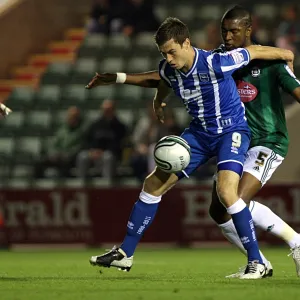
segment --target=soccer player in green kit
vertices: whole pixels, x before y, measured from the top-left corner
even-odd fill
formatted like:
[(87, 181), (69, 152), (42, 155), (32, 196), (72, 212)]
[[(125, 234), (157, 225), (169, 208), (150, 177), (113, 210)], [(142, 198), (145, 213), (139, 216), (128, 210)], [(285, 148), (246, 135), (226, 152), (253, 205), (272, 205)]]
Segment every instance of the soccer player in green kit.
[[(300, 235), (267, 207), (262, 204), (251, 200), (270, 178), (275, 170), (282, 162), (287, 153), (289, 141), (286, 125), (284, 110), (280, 93), (280, 88), (292, 95), (300, 102), (300, 83), (289, 66), (284, 61), (265, 61), (255, 60), (248, 65), (234, 74), (240, 97), (245, 106), (247, 119), (252, 135), (251, 144), (244, 165), (244, 173), (239, 185), (239, 196), (248, 203), (256, 226), (277, 236), (287, 242), (291, 249), (296, 268), (297, 275), (300, 276)], [(224, 14), (221, 23), (221, 30), (224, 44), (214, 51), (223, 52), (251, 45), (251, 16), (249, 12), (240, 6), (235, 6)], [(97, 74), (86, 88), (117, 83), (122, 83), (153, 88), (157, 87), (160, 77), (157, 71), (138, 74), (112, 73)], [(210, 215), (218, 225), (227, 239), (236, 246), (246, 255), (244, 248), (238, 236), (230, 216), (226, 212), (226, 210), (220, 202), (216, 190), (216, 185), (214, 181)], [(265, 264), (268, 269), (267, 276), (272, 276), (273, 270), (271, 263), (261, 254)], [(227, 277), (238, 277), (245, 273), (242, 268), (240, 271)], [(163, 122), (163, 108), (157, 114), (159, 119)]]

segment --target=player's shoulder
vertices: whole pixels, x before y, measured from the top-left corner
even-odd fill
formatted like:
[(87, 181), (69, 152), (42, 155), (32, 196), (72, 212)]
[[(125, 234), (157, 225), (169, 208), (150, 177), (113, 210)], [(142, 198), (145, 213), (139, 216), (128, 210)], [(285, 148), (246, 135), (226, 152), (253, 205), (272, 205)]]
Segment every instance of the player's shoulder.
[(224, 44), (222, 44), (217, 48), (213, 49), (211, 52), (212, 54), (217, 53), (226, 53), (226, 49)]
[(208, 50), (202, 49), (195, 47), (193, 47), (195, 51), (197, 56), (200, 57), (206, 57), (212, 54), (213, 52), (212, 50)]

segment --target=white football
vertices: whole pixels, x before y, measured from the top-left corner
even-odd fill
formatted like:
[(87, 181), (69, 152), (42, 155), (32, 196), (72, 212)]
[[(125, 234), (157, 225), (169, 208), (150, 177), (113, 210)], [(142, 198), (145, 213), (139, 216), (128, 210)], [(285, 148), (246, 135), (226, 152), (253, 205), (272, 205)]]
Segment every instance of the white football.
[(186, 141), (182, 138), (174, 135), (170, 135), (162, 138), (157, 143), (154, 149), (154, 159), (157, 167), (164, 171), (168, 173), (175, 173), (183, 170), (187, 167), (190, 162), (190, 147)]

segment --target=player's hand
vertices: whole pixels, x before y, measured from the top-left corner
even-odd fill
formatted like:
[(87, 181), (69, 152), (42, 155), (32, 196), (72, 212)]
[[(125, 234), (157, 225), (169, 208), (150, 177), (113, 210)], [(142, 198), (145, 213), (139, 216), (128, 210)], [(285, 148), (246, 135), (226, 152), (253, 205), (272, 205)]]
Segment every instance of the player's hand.
[(1, 117), (5, 117), (9, 115), (12, 111), (11, 109), (10, 109), (2, 103), (0, 103), (0, 115)]
[(96, 73), (96, 74), (93, 78), (85, 87), (87, 89), (91, 89), (98, 86), (109, 85), (114, 84), (116, 83), (117, 75), (116, 73)]
[(163, 103), (156, 102), (158, 101), (153, 101), (153, 105), (154, 111), (158, 120), (162, 123), (164, 123), (164, 111), (163, 109), (166, 105), (166, 103), (162, 102)]

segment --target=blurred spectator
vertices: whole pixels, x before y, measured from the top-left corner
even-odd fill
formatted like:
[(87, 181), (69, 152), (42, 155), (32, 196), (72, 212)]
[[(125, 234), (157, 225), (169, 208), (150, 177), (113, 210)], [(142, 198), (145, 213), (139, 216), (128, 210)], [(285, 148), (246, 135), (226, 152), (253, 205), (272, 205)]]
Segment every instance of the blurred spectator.
[(297, 48), (298, 50), (300, 46), (300, 21), (299, 19), (297, 5), (293, 4), (292, 4), (285, 7), (283, 13), (283, 19), (280, 23), (278, 29), (278, 36), (276, 40), (276, 46), (283, 48), (288, 49), (294, 52), (297, 52)]
[(84, 143), (84, 149), (78, 154), (77, 161), (77, 166), (78, 176), (84, 179), (87, 178), (88, 172), (91, 165), (95, 166), (97, 172), (101, 171), (102, 176), (111, 180), (114, 178), (116, 169), (117, 162), (120, 160), (122, 153), (122, 143), (126, 134), (126, 128), (124, 124), (120, 122), (115, 113), (115, 102), (111, 100), (105, 100), (101, 107), (102, 114), (91, 124), (87, 131)]
[(154, 14), (154, 0), (124, 0), (126, 3), (126, 8), (124, 16), (124, 22), (123, 33), (128, 36), (131, 36), (138, 33), (143, 32), (147, 32), (156, 31), (159, 25), (159, 23)]
[(76, 157), (82, 147), (82, 140), (86, 130), (86, 123), (84, 122), (79, 109), (76, 107), (70, 107), (67, 111), (66, 122), (61, 125), (53, 139), (46, 150), (46, 153), (42, 159), (36, 163), (35, 168), (35, 175), (38, 179), (44, 177), (44, 173), (47, 168), (52, 167), (56, 168), (58, 170), (61, 177), (66, 177), (70, 176), (70, 169), (75, 166)]
[(143, 180), (147, 173), (153, 170), (155, 165), (153, 157), (153, 149), (158, 140), (163, 137), (167, 135), (177, 135), (181, 133), (181, 131), (179, 127), (176, 123), (172, 110), (169, 108), (165, 108), (165, 123), (161, 124), (157, 119), (153, 109), (152, 102), (148, 104), (147, 111), (147, 115), (140, 118), (135, 127), (132, 138), (133, 144), (133, 151), (131, 163), (133, 170), (134, 174), (138, 179)]
[(219, 47), (221, 43), (220, 26), (218, 22), (213, 21), (211, 22), (210, 22), (206, 25), (205, 30), (206, 39), (205, 41), (201, 41), (203, 40), (197, 42), (197, 47), (198, 47), (205, 50), (211, 50)]
[(154, 0), (95, 0), (91, 9), (90, 16), (87, 27), (89, 33), (102, 33), (106, 34), (123, 33), (128, 36), (131, 36), (140, 32), (154, 31), (158, 29), (159, 23), (156, 19), (154, 13)]
[(94, 0), (94, 1), (93, 5), (91, 9), (90, 16), (87, 26), (88, 32), (91, 33), (101, 33), (108, 34), (109, 30), (109, 26), (110, 10), (111, 9), (109, 0)]

